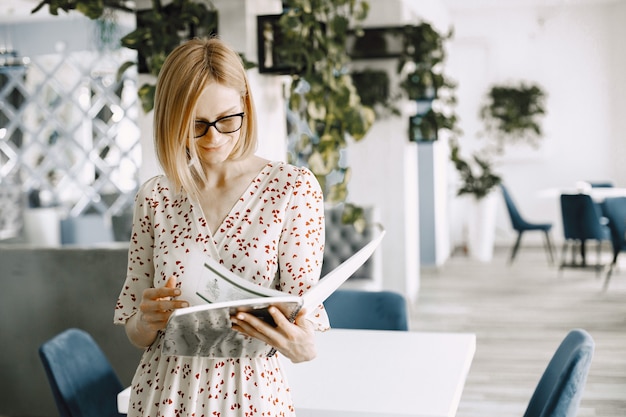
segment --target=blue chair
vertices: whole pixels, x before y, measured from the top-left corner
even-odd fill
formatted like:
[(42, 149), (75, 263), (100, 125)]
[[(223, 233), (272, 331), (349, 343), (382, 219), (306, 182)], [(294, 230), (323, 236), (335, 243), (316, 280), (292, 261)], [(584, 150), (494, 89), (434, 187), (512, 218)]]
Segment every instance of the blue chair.
[[(608, 221), (602, 214), (601, 207), (593, 201), (589, 194), (564, 194), (560, 196), (560, 200), (564, 237), (565, 239), (563, 247), (562, 258), (560, 269), (567, 267), (582, 268), (591, 268), (599, 272), (605, 267), (600, 263), (600, 259), (602, 243), (610, 240), (610, 231), (607, 225)], [(597, 242), (597, 260), (596, 264), (588, 264), (586, 258), (586, 241), (593, 240)], [(572, 259), (570, 263), (566, 262), (567, 251), (570, 247), (572, 250)], [(581, 262), (577, 261), (576, 247), (580, 249)]]
[(591, 181), (589, 182), (588, 182), (592, 188), (612, 188), (614, 187), (614, 183), (611, 181)]
[(548, 256), (549, 264), (554, 264), (554, 254), (553, 245), (550, 236), (550, 232), (552, 228), (552, 223), (530, 223), (523, 218), (517, 208), (515, 203), (506, 186), (502, 184), (500, 186), (511, 222), (513, 228), (518, 233), (516, 241), (512, 249), (509, 263), (512, 264), (518, 251), (521, 241), (523, 233), (527, 231), (539, 231), (543, 233), (544, 237), (544, 246)]
[(329, 317), (331, 328), (405, 331), (409, 330), (408, 320), (407, 305), (405, 298), (400, 294), (389, 291), (372, 291), (345, 289), (338, 289), (323, 302)]
[(40, 346), (39, 352), (59, 413), (61, 417), (87, 417), (91, 416), (106, 417), (118, 417), (123, 416), (117, 412), (117, 395), (124, 388), (102, 350), (88, 333), (82, 330), (71, 328), (57, 335)]
[(575, 417), (577, 414), (594, 352), (595, 344), (589, 333), (581, 329), (573, 329), (568, 333), (555, 352), (538, 383), (527, 407), (524, 417)]
[(602, 210), (604, 215), (608, 220), (608, 224), (611, 234), (611, 240), (613, 252), (613, 256), (612, 261), (607, 271), (603, 287), (603, 291), (607, 289), (612, 274), (617, 262), (618, 256), (622, 251), (626, 251), (626, 197), (614, 197), (605, 199), (602, 204)]

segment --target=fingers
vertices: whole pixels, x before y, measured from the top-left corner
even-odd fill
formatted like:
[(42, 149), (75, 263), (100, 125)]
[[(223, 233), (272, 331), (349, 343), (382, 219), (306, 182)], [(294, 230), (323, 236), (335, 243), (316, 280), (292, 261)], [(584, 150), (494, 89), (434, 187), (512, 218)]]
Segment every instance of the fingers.
[(279, 309), (273, 306), (268, 311), (278, 326), (274, 327), (262, 320), (249, 313), (239, 312), (231, 318), (233, 325), (233, 329), (247, 335), (258, 339), (274, 347), (283, 354), (295, 363), (306, 361), (313, 359), (316, 355), (313, 326), (306, 318), (306, 311), (299, 312), (294, 323), (291, 323)]
[(308, 312), (307, 310), (303, 308), (298, 313), (295, 318), (294, 323), (300, 327), (304, 327), (308, 328), (312, 327), (312, 325), (310, 321), (306, 319)]
[(172, 288), (170, 289), (176, 288), (176, 286), (177, 282), (175, 277), (173, 276), (171, 276), (166, 283), (165, 287), (168, 288)]
[[(156, 290), (157, 295), (152, 299), (163, 300), (169, 300), (173, 297), (180, 295), (180, 290), (176, 288), (176, 278), (172, 276), (167, 281), (165, 286), (160, 288), (155, 288), (152, 290)], [(163, 295), (158, 295), (158, 293), (165, 294)], [(167, 291), (171, 289), (173, 291)]]
[(235, 316), (231, 316), (231, 320), (233, 327), (237, 330), (243, 330), (246, 334), (257, 337), (251, 333), (264, 333), (269, 331), (273, 329), (273, 327), (263, 320), (252, 314), (240, 311)]
[(161, 301), (166, 300), (170, 300), (180, 295), (181, 293), (180, 289), (176, 288), (161, 287), (157, 288), (150, 288), (145, 290), (143, 296), (144, 300)]
[(302, 331), (308, 331), (309, 323), (307, 320), (303, 320), (304, 315), (298, 314), (297, 319), (301, 323), (292, 323), (276, 306), (269, 306), (268, 311), (275, 323), (275, 326), (251, 313), (242, 311), (231, 317), (232, 324), (234, 329), (252, 337), (260, 339), (274, 346), (279, 343), (283, 343), (285, 339), (297, 339), (299, 335)]
[(170, 277), (164, 287), (146, 289), (143, 294), (143, 299), (139, 306), (140, 312), (140, 320), (152, 330), (159, 330), (164, 328), (173, 310), (180, 308), (188, 307), (189, 303), (183, 300), (176, 299), (181, 293), (180, 289), (176, 288), (176, 278)]

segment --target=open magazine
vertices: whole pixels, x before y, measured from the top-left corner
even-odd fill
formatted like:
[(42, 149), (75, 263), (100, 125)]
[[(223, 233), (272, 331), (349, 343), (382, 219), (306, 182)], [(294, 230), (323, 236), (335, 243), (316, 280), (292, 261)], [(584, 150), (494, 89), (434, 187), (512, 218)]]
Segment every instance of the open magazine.
[(165, 332), (162, 348), (163, 355), (194, 356), (218, 358), (249, 357), (264, 357), (273, 355), (272, 347), (257, 339), (246, 336), (232, 329), (230, 317), (238, 311), (246, 311), (273, 324), (268, 308), (274, 305), (293, 321), (300, 309), (305, 308), (311, 313), (329, 296), (338, 288), (371, 256), (380, 243), (385, 233), (382, 227), (380, 233), (365, 246), (332, 271), (327, 274), (312, 288), (301, 297), (258, 285), (238, 276), (210, 257), (203, 258), (203, 268), (198, 271), (194, 293), (190, 295), (193, 306), (175, 310), (170, 317)]

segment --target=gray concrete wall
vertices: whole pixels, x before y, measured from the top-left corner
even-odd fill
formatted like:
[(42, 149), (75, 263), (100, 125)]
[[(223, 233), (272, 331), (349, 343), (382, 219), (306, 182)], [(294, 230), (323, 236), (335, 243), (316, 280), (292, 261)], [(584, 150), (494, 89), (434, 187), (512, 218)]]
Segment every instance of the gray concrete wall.
[(90, 333), (106, 354), (125, 386), (129, 384), (142, 352), (128, 342), (123, 327), (113, 325), (113, 314), (115, 303), (125, 277), (127, 257), (127, 247), (103, 248), (34, 248), (7, 245), (0, 247), (0, 386), (0, 416), (16, 416), (42, 417), (58, 415), (54, 402), (38, 353), (38, 346), (58, 333), (70, 327), (78, 327)]

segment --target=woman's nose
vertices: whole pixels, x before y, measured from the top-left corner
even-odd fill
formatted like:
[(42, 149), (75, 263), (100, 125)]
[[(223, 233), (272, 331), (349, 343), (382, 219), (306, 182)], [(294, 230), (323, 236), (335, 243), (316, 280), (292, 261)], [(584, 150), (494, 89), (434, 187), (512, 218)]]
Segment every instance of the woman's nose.
[(201, 138), (209, 141), (213, 141), (216, 137), (220, 135), (220, 134), (215, 127), (216, 126), (210, 126), (207, 131), (205, 135)]

